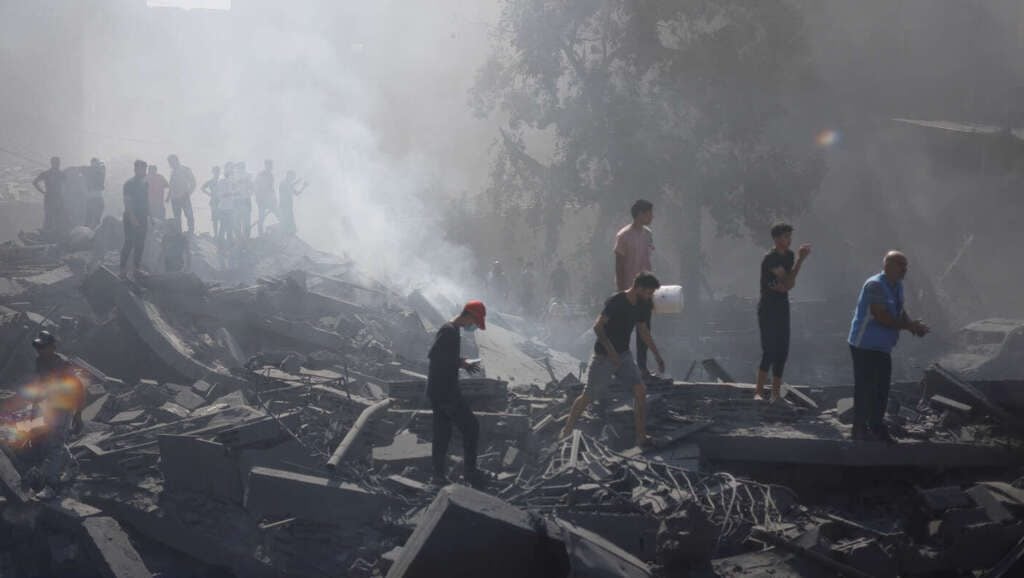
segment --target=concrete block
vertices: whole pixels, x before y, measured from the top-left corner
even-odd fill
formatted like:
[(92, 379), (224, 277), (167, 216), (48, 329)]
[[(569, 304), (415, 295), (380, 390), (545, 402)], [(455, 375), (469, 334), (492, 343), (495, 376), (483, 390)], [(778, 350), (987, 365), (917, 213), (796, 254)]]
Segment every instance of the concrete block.
[(953, 508), (968, 508), (971, 504), (971, 499), (966, 493), (957, 486), (945, 486), (931, 489), (919, 490), (918, 494), (925, 508), (931, 513), (940, 513)]
[(253, 514), (259, 516), (292, 516), (320, 522), (336, 524), (370, 523), (379, 520), (383, 511), (390, 503), (390, 499), (382, 495), (371, 493), (353, 484), (271, 468), (255, 467), (250, 471), (244, 506)]
[(192, 389), (198, 394), (208, 399), (211, 393), (215, 386), (204, 380), (196, 380), (192, 385)]
[(549, 524), (549, 534), (558, 535), (557, 529), (560, 529), (568, 555), (572, 576), (596, 578), (651, 578), (651, 569), (642, 561), (600, 535), (562, 520), (556, 520), (554, 524)]
[(238, 503), (243, 502), (243, 486), (236, 459), (229, 455), (229, 448), (225, 445), (186, 435), (161, 435), (158, 439), (160, 454), (160, 467), (167, 489), (200, 492)]
[(832, 546), (831, 551), (844, 563), (860, 570), (870, 576), (881, 578), (895, 578), (899, 576), (899, 566), (896, 560), (887, 553), (875, 539), (856, 539), (846, 543), (839, 543)]
[(85, 519), (82, 525), (88, 538), (85, 547), (97, 565), (97, 569), (104, 578), (144, 578), (152, 576), (126, 534), (117, 521), (109, 517), (99, 516)]
[(972, 410), (971, 406), (941, 395), (936, 394), (936, 395), (931, 396), (930, 401), (933, 406), (940, 410), (948, 410), (957, 412), (965, 415), (970, 414)]
[(975, 570), (991, 568), (1000, 562), (1005, 555), (1024, 537), (1024, 523), (1005, 524), (985, 522), (965, 526), (955, 539), (947, 544), (946, 554), (950, 566), (964, 570)]
[(429, 468), (431, 464), (431, 444), (419, 442), (418, 436), (414, 433), (409, 432), (396, 435), (391, 446), (373, 447), (372, 454), (373, 461), (377, 465), (389, 465), (400, 468), (405, 467)]
[(138, 410), (133, 410), (120, 412), (108, 421), (108, 425), (126, 425), (140, 420), (144, 418), (145, 410), (140, 409)]
[(239, 368), (244, 367), (248, 359), (235, 338), (226, 328), (220, 326), (215, 333), (216, 340), (229, 352), (231, 362), (233, 363), (232, 368)]
[(111, 401), (110, 393), (101, 396), (84, 408), (82, 412), (82, 417), (83, 421), (98, 421), (97, 419), (103, 412), (105, 408)]
[(182, 387), (182, 389), (177, 391), (171, 401), (189, 411), (193, 411), (207, 404), (207, 400), (190, 389)]
[(991, 492), (987, 487), (980, 485), (976, 485), (965, 492), (977, 505), (984, 509), (990, 521), (998, 523), (1007, 522), (1015, 518), (1009, 511)]
[(190, 413), (186, 408), (172, 402), (168, 402), (163, 404), (159, 407), (153, 410), (153, 414), (162, 421), (176, 421), (188, 417)]
[(848, 424), (852, 423), (853, 419), (853, 398), (842, 398), (837, 401), (836, 408), (836, 417), (841, 423)]
[(527, 576), (567, 576), (569, 568), (565, 549), (558, 536), (548, 536), (543, 521), (495, 497), (463, 486), (451, 485), (442, 489), (428, 508), (387, 574), (388, 578), (469, 577), (509, 578)]
[(0, 448), (0, 485), (6, 489), (6, 492), (19, 502), (24, 503), (28, 502), (31, 498), (29, 494), (23, 489), (23, 483), (22, 478), (19, 472), (2, 448)]
[(384, 479), (391, 487), (403, 491), (409, 491), (417, 493), (424, 493), (430, 488), (427, 485), (401, 475), (393, 474)]
[(301, 426), (299, 409), (279, 414), (276, 418), (267, 417), (225, 429), (215, 436), (215, 441), (235, 449), (249, 446), (264, 447), (274, 444), (288, 437), (287, 433), (282, 430), (282, 425), (292, 431), (296, 431)]
[(659, 522), (657, 518), (645, 515), (565, 510), (557, 513), (558, 518), (568, 521), (579, 527), (586, 529), (601, 536), (632, 555), (640, 559), (653, 561), (656, 555), (657, 537)]
[(509, 446), (506, 451), (502, 459), (502, 468), (508, 470), (516, 467), (520, 460), (521, 454), (520, 450), (513, 446)]

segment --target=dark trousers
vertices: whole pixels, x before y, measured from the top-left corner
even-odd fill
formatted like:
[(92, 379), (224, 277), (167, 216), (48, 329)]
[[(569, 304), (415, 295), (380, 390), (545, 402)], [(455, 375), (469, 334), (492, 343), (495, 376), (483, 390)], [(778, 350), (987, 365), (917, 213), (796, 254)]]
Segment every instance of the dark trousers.
[[(635, 339), (636, 345), (636, 359), (637, 365), (641, 372), (641, 374), (648, 374), (647, 360), (648, 348), (641, 338), (639, 330), (638, 332), (637, 330)], [(651, 316), (647, 316), (646, 323), (649, 330), (651, 330)]]
[(864, 349), (850, 346), (853, 362), (855, 387), (854, 396), (854, 433), (863, 433), (866, 429), (878, 433), (886, 431), (883, 420), (887, 406), (891, 379), (892, 367), (891, 357), (889, 353)]
[(759, 369), (764, 372), (771, 370), (774, 377), (781, 378), (788, 358), (790, 339), (790, 312), (788, 300), (777, 303), (761, 303), (758, 307), (758, 320), (762, 353)]
[(442, 399), (432, 400), (433, 420), (432, 462), (435, 475), (445, 477), (447, 470), (446, 460), (448, 446), (451, 439), (453, 425), (459, 428), (463, 441), (465, 472), (476, 471), (477, 463), (477, 450), (479, 435), (479, 423), (466, 402), (460, 394), (449, 399)]
[(131, 225), (126, 215), (124, 221), (124, 227), (125, 239), (121, 254), (120, 266), (122, 270), (126, 267), (129, 256), (133, 256), (133, 262), (135, 270), (139, 270), (144, 249), (147, 230), (146, 219), (144, 216), (141, 225), (135, 226)]
[(252, 200), (247, 197), (240, 206), (239, 210), (236, 210), (236, 224), (242, 237), (247, 239), (251, 238), (252, 218)]
[(272, 202), (268, 201), (261, 202), (257, 201), (258, 219), (257, 223), (258, 229), (258, 233), (261, 237), (264, 232), (264, 222), (266, 217), (270, 214), (276, 214), (277, 212)]
[(184, 212), (189, 233), (194, 233), (194, 213), (190, 197), (186, 196), (181, 198), (171, 198), (171, 204), (174, 218), (178, 220), (180, 229), (182, 213)]
[(94, 197), (86, 200), (86, 225), (95, 229), (100, 224), (105, 206), (104, 199), (101, 197)]

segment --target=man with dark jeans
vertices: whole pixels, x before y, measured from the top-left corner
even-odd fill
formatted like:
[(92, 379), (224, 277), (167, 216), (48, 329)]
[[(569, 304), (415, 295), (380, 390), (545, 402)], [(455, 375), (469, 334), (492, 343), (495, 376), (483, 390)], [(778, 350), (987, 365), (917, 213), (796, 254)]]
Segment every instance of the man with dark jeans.
[[(653, 220), (653, 204), (649, 201), (640, 198), (631, 207), (632, 222), (617, 232), (614, 250), (617, 291), (624, 292), (631, 288), (637, 273), (652, 271), (652, 258), (654, 249), (653, 236), (650, 226)], [(647, 368), (647, 346), (638, 332), (636, 338), (636, 363), (645, 379), (651, 376)], [(649, 331), (651, 320), (650, 315), (643, 321)]]
[(756, 378), (755, 399), (762, 400), (769, 369), (772, 373), (772, 403), (780, 398), (783, 370), (788, 357), (790, 338), (790, 306), (788, 293), (794, 286), (803, 263), (812, 248), (807, 244), (800, 246), (798, 258), (790, 249), (793, 227), (785, 222), (773, 226), (771, 230), (774, 246), (762, 260), (760, 278), (760, 299), (757, 310), (762, 350), (762, 355)]
[(133, 256), (134, 272), (138, 272), (140, 268), (146, 237), (149, 214), (149, 186), (146, 179), (147, 165), (145, 161), (137, 160), (134, 165), (135, 176), (127, 181), (123, 186), (124, 208), (124, 223), (125, 241), (121, 252), (120, 271), (122, 278), (127, 278), (127, 264), (129, 256)]
[(485, 329), (486, 308), (481, 301), (470, 301), (465, 306), (461, 314), (451, 321), (441, 326), (429, 353), (429, 363), (427, 393), (433, 412), (433, 431), (432, 454), (434, 482), (439, 485), (447, 484), (447, 449), (451, 438), (453, 425), (459, 428), (462, 435), (464, 448), (464, 478), (475, 487), (483, 486), (485, 478), (477, 468), (477, 447), (479, 435), (479, 423), (463, 397), (458, 386), (458, 372), (460, 368), (472, 373), (479, 371), (479, 366), (461, 357), (460, 330), (472, 331)]
[(926, 335), (930, 329), (919, 320), (912, 320), (905, 308), (903, 284), (908, 268), (908, 259), (900, 251), (890, 251), (883, 260), (883, 272), (870, 277), (865, 283), (860, 294), (851, 327), (849, 342), (853, 361), (855, 389), (854, 396), (854, 420), (852, 436), (855, 440), (867, 440), (872, 438), (889, 443), (895, 443), (884, 423), (891, 378), (891, 352), (897, 343), (900, 330), (906, 330), (919, 337)]
[(86, 170), (86, 182), (87, 186), (86, 205), (86, 225), (94, 229), (98, 227), (102, 219), (104, 208), (104, 193), (106, 172), (105, 165), (97, 158), (91, 158), (90, 165)]
[(191, 196), (196, 187), (196, 180), (190, 168), (181, 164), (177, 155), (172, 154), (167, 159), (171, 170), (170, 179), (168, 185), (168, 194), (171, 204), (174, 218), (180, 232), (182, 212), (187, 222), (189, 234), (194, 234), (195, 230), (194, 213), (191, 200)]

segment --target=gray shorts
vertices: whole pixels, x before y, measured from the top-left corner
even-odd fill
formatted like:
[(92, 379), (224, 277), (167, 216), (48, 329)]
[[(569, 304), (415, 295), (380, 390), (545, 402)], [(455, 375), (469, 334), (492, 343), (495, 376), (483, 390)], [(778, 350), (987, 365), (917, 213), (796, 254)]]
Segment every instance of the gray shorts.
[(643, 378), (631, 352), (627, 350), (618, 354), (621, 363), (616, 369), (607, 356), (592, 355), (586, 385), (583, 393), (592, 399), (602, 399), (606, 396), (610, 384), (614, 382), (630, 387), (643, 382)]

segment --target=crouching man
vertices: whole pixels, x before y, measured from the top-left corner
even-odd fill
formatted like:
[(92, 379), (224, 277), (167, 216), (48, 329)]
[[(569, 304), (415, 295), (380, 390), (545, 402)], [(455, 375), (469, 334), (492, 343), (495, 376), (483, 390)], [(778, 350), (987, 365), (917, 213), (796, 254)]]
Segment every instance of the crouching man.
[(648, 445), (650, 441), (645, 431), (646, 389), (642, 375), (629, 348), (630, 339), (635, 326), (640, 339), (654, 355), (660, 373), (664, 372), (665, 364), (651, 335), (647, 323), (653, 308), (653, 295), (660, 286), (659, 280), (650, 272), (642, 272), (636, 275), (630, 288), (617, 293), (606, 300), (604, 307), (593, 328), (597, 337), (585, 387), (581, 395), (574, 401), (562, 433), (563, 437), (568, 436), (574, 428), (576, 421), (592, 400), (604, 398), (610, 384), (614, 381), (632, 386), (634, 398), (634, 420), (636, 446), (641, 447)]
[(52, 499), (55, 495), (68, 461), (69, 454), (66, 445), (72, 433), (79, 431), (82, 427), (81, 414), (85, 399), (84, 385), (75, 373), (71, 364), (56, 351), (57, 340), (47, 331), (41, 331), (32, 344), (37, 352), (36, 369), (42, 402), (43, 416), (49, 432), (44, 441), (43, 461), (39, 469), (40, 484), (44, 487), (35, 495), (40, 499)]
[(468, 301), (459, 316), (441, 326), (430, 349), (427, 392), (433, 412), (433, 437), (432, 446), (433, 480), (436, 485), (447, 485), (447, 450), (452, 434), (453, 425), (459, 428), (463, 439), (464, 461), (464, 478), (474, 487), (480, 488), (486, 484), (486, 477), (477, 469), (477, 449), (479, 434), (479, 423), (463, 397), (458, 385), (458, 369), (465, 369), (471, 374), (479, 371), (479, 365), (469, 363), (461, 355), (460, 330), (472, 331), (485, 329), (486, 308), (481, 301)]

